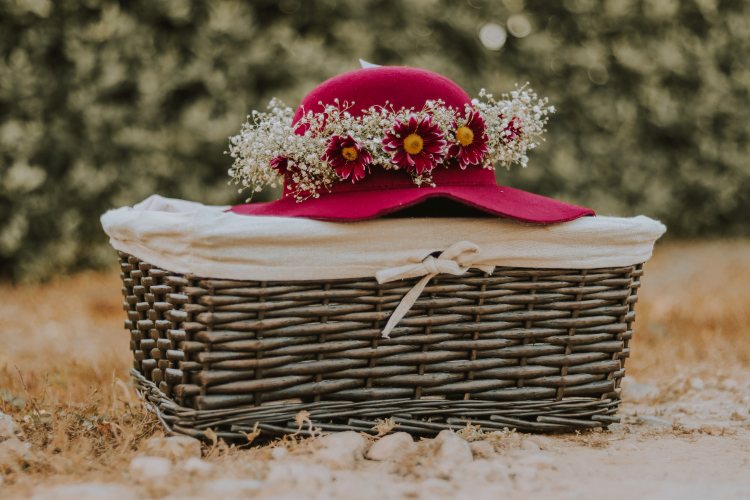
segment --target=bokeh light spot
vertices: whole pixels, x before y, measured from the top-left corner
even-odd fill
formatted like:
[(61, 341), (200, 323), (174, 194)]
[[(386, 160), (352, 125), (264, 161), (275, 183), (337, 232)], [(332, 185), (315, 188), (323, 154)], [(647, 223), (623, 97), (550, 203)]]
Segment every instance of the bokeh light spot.
[(500, 50), (505, 44), (507, 37), (507, 32), (501, 25), (494, 23), (487, 23), (479, 30), (479, 38), (482, 44), (489, 50)]
[(531, 25), (528, 19), (525, 15), (521, 14), (515, 14), (510, 17), (507, 22), (508, 31), (514, 36), (518, 38), (522, 38), (528, 36), (531, 32)]

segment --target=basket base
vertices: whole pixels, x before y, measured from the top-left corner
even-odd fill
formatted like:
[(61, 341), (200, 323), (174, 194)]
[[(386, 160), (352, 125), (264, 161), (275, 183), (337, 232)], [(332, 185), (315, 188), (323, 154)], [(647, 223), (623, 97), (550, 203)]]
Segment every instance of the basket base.
[(360, 402), (331, 401), (312, 403), (282, 403), (242, 407), (223, 410), (196, 410), (178, 405), (135, 369), (131, 373), (139, 395), (148, 409), (156, 414), (168, 434), (175, 433), (207, 440), (206, 430), (210, 429), (219, 437), (228, 442), (246, 442), (248, 433), (258, 429), (262, 438), (270, 438), (288, 434), (306, 435), (311, 433), (307, 423), (301, 428), (295, 422), (295, 416), (306, 410), (313, 429), (326, 432), (339, 431), (354, 431), (375, 434), (379, 422), (389, 417), (396, 425), (394, 429), (421, 436), (433, 436), (445, 429), (460, 430), (468, 424), (479, 426), (488, 431), (511, 429), (527, 432), (558, 433), (606, 427), (621, 420), (616, 414), (620, 402), (618, 398), (569, 397), (558, 400), (499, 401), (477, 400), (413, 399), (402, 398)]

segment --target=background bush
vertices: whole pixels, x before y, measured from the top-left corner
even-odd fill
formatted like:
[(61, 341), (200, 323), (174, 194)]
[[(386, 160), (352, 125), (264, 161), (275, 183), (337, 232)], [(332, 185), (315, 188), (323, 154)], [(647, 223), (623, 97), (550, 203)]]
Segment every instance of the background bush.
[[(589, 0), (541, 1), (425, 0), (217, 1), (12, 0), (0, 2), (0, 277), (31, 280), (84, 266), (110, 264), (114, 258), (97, 219), (107, 208), (136, 203), (153, 192), (219, 204), (243, 199), (226, 183), (229, 158), (223, 154), (228, 136), (236, 132), (250, 109), (263, 107), (274, 94), (292, 105), (321, 80), (356, 67), (359, 57), (381, 64), (409, 64), (445, 73), (474, 95), (482, 85), (498, 93), (526, 80), (557, 106), (545, 145), (532, 156), (529, 168), (497, 173), (501, 182), (596, 207), (600, 212), (625, 215), (644, 213), (664, 220), (674, 236), (747, 235), (750, 231), (749, 113), (750, 109), (750, 5), (746, 1), (696, 0)], [(500, 50), (490, 50), (502, 41), (500, 26), (508, 36)]]

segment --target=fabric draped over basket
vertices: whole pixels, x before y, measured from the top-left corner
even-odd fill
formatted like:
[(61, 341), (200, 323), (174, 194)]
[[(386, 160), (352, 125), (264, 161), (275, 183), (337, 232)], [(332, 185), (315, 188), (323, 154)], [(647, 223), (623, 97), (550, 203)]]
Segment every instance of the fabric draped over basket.
[(389, 218), (353, 223), (330, 222), (299, 218), (248, 216), (225, 212), (227, 207), (210, 206), (155, 195), (134, 206), (110, 210), (102, 216), (101, 222), (114, 248), (173, 272), (214, 278), (265, 281), (288, 281), (374, 277), (378, 271), (422, 262), (427, 256), (444, 251), (458, 241), (470, 241), (482, 249), (471, 265), (559, 269), (589, 269), (634, 265), (650, 259), (654, 243), (666, 230), (664, 224), (644, 216), (626, 218), (595, 216), (553, 225), (531, 225), (499, 218)]

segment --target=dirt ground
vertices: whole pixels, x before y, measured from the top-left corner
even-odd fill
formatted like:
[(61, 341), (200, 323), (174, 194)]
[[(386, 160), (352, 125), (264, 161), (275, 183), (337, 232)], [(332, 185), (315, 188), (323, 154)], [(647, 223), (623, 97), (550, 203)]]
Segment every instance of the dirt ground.
[(744, 241), (665, 243), (647, 266), (638, 305), (635, 334), (624, 387), (623, 422), (605, 431), (557, 436), (528, 435), (512, 432), (484, 433), (474, 428), (414, 443), (403, 435), (377, 440), (350, 433), (310, 439), (290, 438), (261, 447), (235, 449), (220, 443), (200, 449), (195, 441), (163, 439), (156, 421), (142, 409), (127, 379), (130, 360), (116, 272), (80, 274), (44, 285), (0, 286), (0, 413), (0, 468), (0, 498), (258, 498), (578, 498), (697, 498), (750, 498), (750, 273), (750, 242)]

